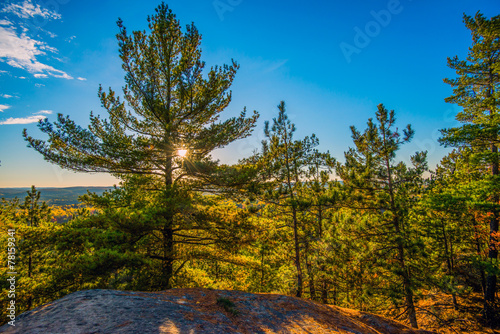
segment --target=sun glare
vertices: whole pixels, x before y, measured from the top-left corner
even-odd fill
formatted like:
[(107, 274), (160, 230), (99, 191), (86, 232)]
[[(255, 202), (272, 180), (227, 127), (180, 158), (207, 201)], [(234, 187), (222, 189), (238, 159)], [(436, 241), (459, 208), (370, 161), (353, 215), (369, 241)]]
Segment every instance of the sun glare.
[(178, 151), (177, 152), (180, 157), (184, 158), (186, 156), (187, 152), (187, 150), (185, 149), (178, 149)]

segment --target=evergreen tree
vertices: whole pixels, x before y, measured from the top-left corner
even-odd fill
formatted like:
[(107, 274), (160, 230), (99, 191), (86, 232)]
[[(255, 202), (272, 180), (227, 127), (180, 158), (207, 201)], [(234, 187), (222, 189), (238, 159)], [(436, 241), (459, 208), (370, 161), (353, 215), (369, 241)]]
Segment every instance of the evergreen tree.
[[(410, 224), (410, 212), (423, 183), (422, 174), (427, 168), (425, 152), (416, 153), (411, 159), (414, 167), (409, 169), (403, 162), (395, 163), (396, 153), (400, 146), (410, 141), (414, 133), (409, 124), (403, 131), (403, 137), (397, 130), (393, 130), (396, 121), (394, 110), (388, 111), (381, 103), (376, 113), (376, 123), (369, 118), (367, 129), (362, 133), (352, 126), (351, 128), (353, 141), (356, 146), (345, 153), (346, 164), (338, 164), (337, 173), (341, 178), (349, 195), (346, 205), (363, 212), (366, 220), (366, 232), (371, 240), (379, 244), (378, 251), (379, 258), (386, 261), (385, 266), (400, 279), (408, 319), (412, 327), (418, 328), (414, 300), (414, 290), (416, 286), (414, 275), (415, 266), (411, 266), (411, 259), (416, 257), (418, 239)], [(395, 261), (395, 266), (390, 264)]]
[(427, 239), (427, 253), (431, 259), (427, 274), (427, 281), (446, 293), (451, 295), (455, 310), (459, 309), (457, 296), (462, 295), (471, 285), (476, 291), (478, 284), (476, 277), (481, 276), (481, 286), (484, 292), (485, 279), (483, 266), (477, 264), (481, 263), (481, 255), (484, 251), (483, 234), (478, 230), (475, 217), (478, 210), (474, 201), (470, 194), (473, 193), (471, 180), (478, 177), (479, 173), (471, 169), (468, 160), (470, 156), (466, 150), (454, 150), (442, 159), (434, 172), (424, 195), (418, 205), (418, 219)]
[[(329, 152), (323, 153), (314, 147), (310, 152), (306, 152), (305, 166), (306, 172), (304, 176), (302, 191), (303, 200), (308, 206), (303, 215), (304, 243), (304, 255), (307, 272), (310, 298), (314, 300), (320, 300), (326, 304), (328, 299), (329, 281), (326, 274), (326, 265), (324, 256), (321, 255), (325, 240), (325, 231), (328, 227), (326, 226), (331, 220), (334, 205), (336, 202), (336, 189), (337, 181), (330, 181), (335, 164), (335, 159), (331, 157)], [(316, 294), (319, 290), (321, 298)], [(318, 282), (320, 286), (316, 286)]]
[[(293, 235), (294, 255), (294, 261), (296, 272), (296, 296), (301, 298), (303, 290), (303, 274), (301, 264), (300, 250), (299, 203), (297, 196), (297, 190), (301, 185), (300, 181), (303, 164), (302, 160), (304, 148), (301, 141), (294, 141), (293, 136), (296, 129), (294, 124), (291, 123), (286, 113), (284, 100), (278, 105), (279, 113), (278, 118), (274, 118), (271, 128), (267, 120), (265, 124), (265, 136), (269, 139), (263, 142), (263, 149), (261, 163), (268, 180), (272, 180), (268, 185), (268, 200), (279, 206), (284, 206), (291, 215)], [(307, 139), (306, 144), (315, 145)]]
[(260, 180), (263, 184), (264, 190), (261, 199), (265, 202), (275, 207), (276, 211), (285, 216), (285, 220), (293, 232), (293, 259), (296, 272), (296, 296), (301, 297), (303, 293), (303, 286), (304, 276), (301, 263), (301, 249), (303, 241), (304, 222), (301, 218), (305, 209), (311, 205), (304, 193), (305, 181), (307, 177), (307, 166), (312, 163), (311, 158), (319, 142), (315, 135), (299, 140), (294, 139), (295, 126), (287, 117), (284, 100), (278, 106), (279, 111), (278, 117), (273, 119), (272, 125), (266, 120), (264, 133), (267, 139), (263, 141), (262, 152), (247, 160), (246, 163), (257, 162), (257, 168), (260, 172)]
[[(33, 138), (24, 129), (24, 136), (30, 146), (43, 155), (46, 160), (73, 171), (110, 173), (123, 180), (122, 187), (131, 186), (149, 194), (144, 196), (155, 203), (156, 210), (150, 213), (149, 223), (155, 222), (154, 233), (161, 243), (150, 256), (161, 262), (161, 288), (171, 288), (172, 277), (182, 264), (174, 268), (174, 264), (178, 259), (176, 245), (179, 240), (200, 239), (195, 235), (187, 235), (179, 232), (192, 224), (194, 193), (208, 189), (214, 191), (221, 186), (227, 186), (227, 182), (216, 181), (219, 169), (217, 163), (210, 159), (209, 152), (249, 135), (258, 117), (256, 111), (250, 118), (246, 118), (244, 110), (240, 116), (218, 121), (220, 114), (231, 101), (230, 87), (238, 68), (237, 63), (212, 68), (204, 75), (205, 63), (201, 61), (201, 36), (193, 23), (182, 32), (179, 22), (166, 4), (161, 4), (154, 15), (148, 18), (150, 34), (138, 30), (129, 35), (122, 21), (118, 20), (119, 32), (117, 36), (122, 67), (126, 73), (123, 90), (124, 100), (120, 99), (111, 88), (107, 93), (100, 86), (99, 99), (109, 115), (109, 119), (103, 119), (91, 113), (88, 129), (81, 127), (69, 118), (60, 114), (53, 124), (46, 119), (39, 123), (39, 129), (49, 137), (46, 141)], [(200, 213), (195, 219), (204, 219)]]
[[(473, 17), (464, 15), (464, 23), (471, 32), (472, 38), (472, 43), (466, 60), (459, 60), (457, 56), (448, 59), (448, 66), (456, 71), (458, 77), (454, 79), (443, 79), (453, 87), (453, 95), (445, 99), (446, 102), (458, 104), (464, 109), (456, 115), (456, 119), (464, 124), (459, 127), (442, 130), (443, 137), (441, 141), (444, 145), (457, 147), (466, 146), (474, 149), (475, 159), (478, 163), (490, 167), (489, 176), (484, 175), (488, 184), (477, 185), (476, 189), (488, 194), (487, 200), (490, 204), (490, 213), (491, 217), (489, 222), (490, 232), (489, 252), (488, 257), (493, 268), (498, 268), (498, 251), (499, 203), (500, 199), (499, 190), (499, 159), (498, 154), (500, 117), (499, 113), (500, 99), (500, 15), (488, 19), (479, 12)], [(495, 315), (494, 305), (497, 288), (497, 270), (489, 270), (486, 280), (486, 289), (484, 294), (485, 304), (485, 318), (493, 326)]]
[[(24, 203), (20, 207), (21, 212), (27, 226), (35, 228), (39, 226), (41, 221), (50, 221), (50, 210), (45, 202), (42, 202), (42, 205), (39, 205), (40, 195), (41, 195), (40, 191), (37, 191), (34, 184), (29, 192), (28, 190)], [(33, 259), (32, 250), (28, 250), (28, 264), (27, 277), (32, 280), (33, 272)], [(32, 306), (33, 298), (29, 295), (27, 309), (30, 310)]]

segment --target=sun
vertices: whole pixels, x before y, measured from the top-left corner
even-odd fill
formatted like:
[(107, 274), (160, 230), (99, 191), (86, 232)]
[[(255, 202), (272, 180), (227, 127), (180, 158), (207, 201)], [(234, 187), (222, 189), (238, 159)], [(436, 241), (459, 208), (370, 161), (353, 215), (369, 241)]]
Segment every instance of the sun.
[(188, 149), (178, 149), (177, 152), (178, 155), (183, 158), (186, 156), (188, 151), (186, 150)]

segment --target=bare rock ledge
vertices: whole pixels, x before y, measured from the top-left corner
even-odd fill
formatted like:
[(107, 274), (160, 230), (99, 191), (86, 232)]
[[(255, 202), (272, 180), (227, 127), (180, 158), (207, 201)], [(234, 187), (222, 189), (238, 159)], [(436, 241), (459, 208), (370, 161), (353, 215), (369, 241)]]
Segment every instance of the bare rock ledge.
[[(16, 318), (15, 326), (5, 325), (0, 328), (0, 333), (47, 334), (77, 334), (156, 333), (189, 333), (315, 333), (432, 333), (430, 332), (413, 330), (395, 321), (371, 314), (321, 304), (292, 297), (272, 294), (255, 294), (236, 291), (197, 289), (174, 289), (168, 291), (152, 293), (110, 290), (89, 290), (76, 292), (22, 314)], [(221, 298), (231, 301), (235, 306), (227, 307), (216, 301)]]

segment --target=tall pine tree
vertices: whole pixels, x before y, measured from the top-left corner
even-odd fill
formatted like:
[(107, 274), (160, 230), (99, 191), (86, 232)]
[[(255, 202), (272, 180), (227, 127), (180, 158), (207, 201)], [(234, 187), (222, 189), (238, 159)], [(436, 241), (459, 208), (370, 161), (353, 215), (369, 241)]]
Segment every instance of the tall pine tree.
[[(500, 103), (500, 15), (488, 19), (479, 12), (473, 17), (464, 15), (464, 23), (471, 32), (472, 38), (472, 43), (466, 60), (459, 60), (457, 56), (448, 59), (448, 66), (456, 71), (458, 77), (454, 79), (443, 79), (453, 87), (453, 94), (444, 101), (458, 105), (464, 109), (456, 115), (456, 119), (464, 124), (459, 127), (442, 130), (443, 137), (441, 141), (444, 145), (458, 147), (464, 146), (471, 147), (475, 152), (475, 159), (478, 163), (489, 167), (489, 175), (485, 175), (486, 183), (478, 184), (478, 188), (488, 194), (484, 201), (489, 203), (490, 220), (489, 225), (490, 231), (489, 252), (488, 257), (492, 268), (498, 268), (498, 245), (499, 209), (498, 205), (500, 200), (499, 189), (499, 158), (498, 153), (500, 121), (499, 109)], [(490, 270), (486, 279), (486, 287), (484, 295), (485, 305), (485, 317), (492, 326), (495, 321), (495, 312), (494, 307), (497, 288), (497, 276), (494, 270)]]
[(46, 141), (33, 138), (24, 129), (24, 136), (30, 146), (43, 155), (46, 160), (73, 171), (110, 173), (123, 180), (123, 186), (131, 185), (132, 190), (139, 187), (153, 197), (157, 204), (151, 221), (155, 223), (156, 237), (161, 240), (161, 246), (154, 251), (154, 259), (161, 261), (161, 288), (170, 288), (176, 259), (176, 244), (181, 238), (191, 240), (193, 236), (182, 232), (191, 224), (192, 213), (186, 209), (193, 198), (190, 194), (207, 189), (217, 189), (213, 176), (218, 170), (217, 163), (210, 159), (210, 152), (249, 135), (258, 117), (256, 112), (248, 119), (243, 111), (239, 116), (220, 121), (220, 114), (231, 101), (230, 87), (238, 68), (237, 64), (212, 67), (207, 73), (203, 74), (205, 64), (201, 59), (201, 36), (193, 23), (187, 26), (184, 33), (174, 14), (165, 4), (161, 4), (154, 15), (148, 19), (150, 33), (138, 30), (129, 35), (122, 21), (118, 21), (119, 32), (117, 36), (122, 67), (126, 73), (122, 101), (110, 87), (108, 92), (99, 87), (99, 98), (110, 118), (104, 119), (91, 113), (89, 128), (82, 128), (69, 118), (59, 114), (57, 121), (51, 123), (47, 119), (39, 123), (39, 129), (49, 137)]
[(337, 173), (341, 178), (349, 195), (345, 205), (358, 210), (367, 217), (366, 235), (371, 241), (378, 244), (378, 256), (385, 261), (383, 265), (399, 279), (398, 285), (392, 289), (403, 297), (408, 319), (412, 327), (418, 328), (417, 322), (414, 297), (416, 282), (414, 275), (415, 267), (411, 263), (415, 255), (417, 241), (410, 225), (410, 210), (417, 197), (423, 181), (422, 174), (427, 169), (426, 152), (420, 152), (411, 157), (414, 167), (409, 168), (403, 162), (395, 163), (396, 154), (400, 146), (410, 141), (414, 133), (409, 124), (403, 131), (403, 135), (394, 129), (396, 120), (394, 110), (388, 111), (381, 103), (376, 113), (376, 122), (369, 118), (367, 129), (361, 133), (355, 127), (351, 127), (353, 141), (356, 147), (345, 153), (346, 164), (338, 164)]
[(263, 184), (263, 191), (260, 198), (265, 202), (275, 207), (277, 211), (284, 215), (288, 226), (290, 226), (293, 234), (293, 256), (296, 273), (296, 297), (302, 297), (304, 277), (301, 261), (301, 250), (304, 239), (304, 222), (302, 218), (303, 211), (312, 204), (306, 197), (304, 192), (305, 182), (308, 177), (308, 168), (313, 162), (313, 155), (317, 155), (317, 159), (324, 159), (315, 148), (320, 142), (315, 135), (308, 136), (301, 140), (294, 140), (295, 126), (287, 117), (284, 100), (278, 106), (278, 117), (273, 119), (272, 125), (266, 120), (264, 133), (267, 139), (263, 141), (262, 153), (256, 155), (246, 162), (257, 162), (257, 167), (260, 171), (260, 180)]

